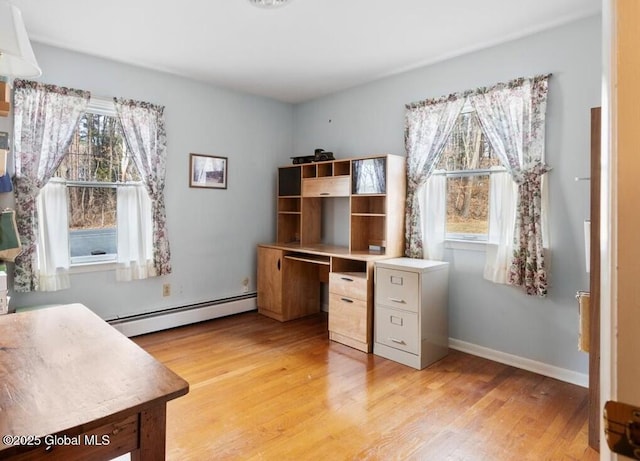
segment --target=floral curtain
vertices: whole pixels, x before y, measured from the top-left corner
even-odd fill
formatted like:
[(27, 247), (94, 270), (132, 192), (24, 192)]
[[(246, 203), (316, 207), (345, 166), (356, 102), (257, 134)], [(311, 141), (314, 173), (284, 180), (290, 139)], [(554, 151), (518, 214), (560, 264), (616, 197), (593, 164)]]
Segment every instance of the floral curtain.
[(451, 95), (443, 98), (428, 100), (406, 106), (405, 121), (405, 146), (407, 157), (407, 188), (405, 230), (405, 256), (415, 258), (423, 258), (424, 254), (421, 216), (418, 192), (425, 184), (436, 165), (457, 118), (461, 111), (465, 101), (464, 95)]
[(482, 88), (469, 95), (470, 101), (476, 111), (483, 130), (489, 141), (518, 186), (518, 197), (512, 261), (509, 269), (508, 283), (523, 287), (527, 294), (543, 297), (547, 294), (547, 276), (544, 261), (541, 196), (541, 176), (550, 170), (544, 163), (544, 144), (546, 103), (548, 84), (548, 75), (531, 78), (521, 78), (489, 88)]
[(14, 138), (16, 219), (23, 250), (15, 262), (14, 289), (19, 292), (39, 290), (38, 258), (36, 241), (38, 233), (37, 197), (40, 191), (53, 175), (65, 154), (80, 117), (87, 107), (90, 96), (89, 92), (29, 81), (17, 79), (14, 82)]
[(167, 228), (164, 192), (166, 171), (166, 133), (163, 113), (165, 107), (143, 102), (114, 98), (115, 107), (124, 132), (125, 140), (143, 180), (151, 201), (151, 210), (153, 225), (153, 261), (156, 275), (163, 275), (171, 273), (170, 250)]

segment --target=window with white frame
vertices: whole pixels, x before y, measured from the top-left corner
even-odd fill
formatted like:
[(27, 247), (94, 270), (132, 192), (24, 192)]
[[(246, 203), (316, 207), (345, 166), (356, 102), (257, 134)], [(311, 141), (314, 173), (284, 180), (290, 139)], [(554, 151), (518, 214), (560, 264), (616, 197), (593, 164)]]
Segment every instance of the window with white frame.
[(117, 260), (117, 213), (118, 187), (132, 181), (140, 181), (140, 176), (127, 150), (120, 124), (112, 101), (92, 98), (86, 111), (81, 117), (71, 140), (67, 153), (53, 176), (64, 180), (67, 189), (69, 258), (71, 265), (104, 262)]
[(444, 175), (446, 179), (444, 198), (445, 202), (445, 240), (462, 240), (486, 242), (489, 238), (491, 217), (490, 175), (505, 171), (484, 134), (476, 113), (467, 103), (458, 117), (436, 167), (435, 175)]

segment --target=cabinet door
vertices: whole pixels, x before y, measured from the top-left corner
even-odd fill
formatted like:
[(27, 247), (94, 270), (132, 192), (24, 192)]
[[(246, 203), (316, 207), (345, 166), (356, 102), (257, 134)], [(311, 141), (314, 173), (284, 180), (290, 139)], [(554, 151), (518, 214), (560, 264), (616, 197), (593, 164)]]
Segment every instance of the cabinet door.
[(301, 170), (299, 166), (297, 167), (282, 167), (278, 169), (278, 196), (282, 197), (285, 196), (299, 196), (301, 192)]
[(349, 197), (349, 176), (339, 176), (337, 177), (310, 178), (302, 180), (302, 193), (303, 197)]
[(262, 247), (258, 247), (257, 302), (259, 312), (272, 317), (282, 316), (282, 275), (283, 251), (275, 249)]
[(354, 160), (352, 166), (352, 194), (386, 194), (386, 158), (379, 158)]

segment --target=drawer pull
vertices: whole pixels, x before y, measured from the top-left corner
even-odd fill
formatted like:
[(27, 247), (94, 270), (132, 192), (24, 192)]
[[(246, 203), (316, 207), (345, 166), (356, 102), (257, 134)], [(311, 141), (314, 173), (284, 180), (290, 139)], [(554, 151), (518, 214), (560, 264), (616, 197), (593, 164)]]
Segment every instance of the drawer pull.
[(406, 344), (403, 340), (399, 340), (394, 338), (389, 338), (389, 339), (391, 342), (403, 345), (407, 345)]
[(353, 279), (346, 277), (341, 277), (341, 280), (349, 282), (353, 282)]
[(405, 304), (406, 302), (402, 299), (389, 297), (388, 299), (393, 302), (398, 303)]
[(354, 301), (348, 298), (344, 298), (344, 297), (340, 299), (343, 301), (349, 303), (353, 303)]
[(322, 192), (318, 195), (327, 196), (331, 194), (328, 192)]

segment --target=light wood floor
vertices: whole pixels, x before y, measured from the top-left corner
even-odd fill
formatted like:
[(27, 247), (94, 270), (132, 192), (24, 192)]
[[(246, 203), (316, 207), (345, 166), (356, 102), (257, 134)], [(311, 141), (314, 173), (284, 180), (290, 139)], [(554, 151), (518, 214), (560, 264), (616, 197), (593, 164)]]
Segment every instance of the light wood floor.
[(190, 383), (190, 394), (168, 403), (167, 440), (167, 459), (172, 460), (432, 460), (487, 461), (510, 460), (597, 460), (599, 454), (587, 447), (587, 390), (576, 386), (456, 351), (427, 369), (419, 371), (373, 355), (369, 355), (328, 340), (326, 318), (323, 314), (282, 324), (253, 312), (135, 338), (136, 342)]

